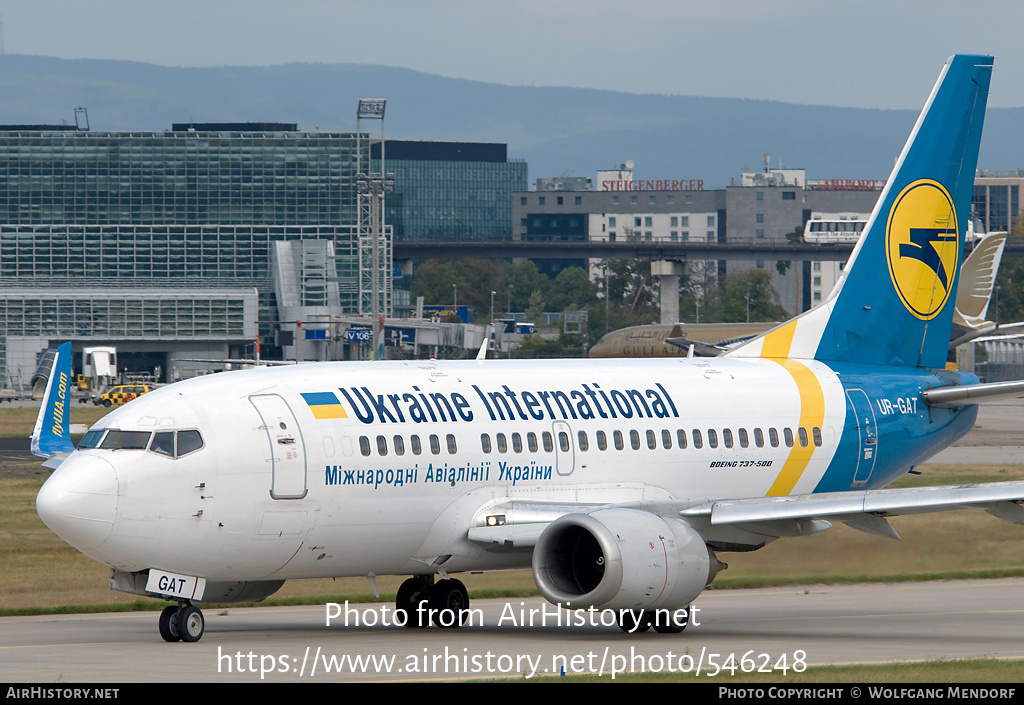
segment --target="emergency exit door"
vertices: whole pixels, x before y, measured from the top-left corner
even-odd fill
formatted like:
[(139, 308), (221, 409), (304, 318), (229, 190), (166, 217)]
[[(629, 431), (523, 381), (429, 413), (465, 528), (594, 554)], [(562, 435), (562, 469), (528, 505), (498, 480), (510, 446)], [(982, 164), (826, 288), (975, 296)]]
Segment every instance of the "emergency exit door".
[(860, 389), (850, 389), (846, 392), (856, 423), (856, 428), (859, 435), (857, 468), (855, 469), (853, 486), (866, 486), (876, 462), (878, 454), (876, 420), (872, 405), (864, 391)]

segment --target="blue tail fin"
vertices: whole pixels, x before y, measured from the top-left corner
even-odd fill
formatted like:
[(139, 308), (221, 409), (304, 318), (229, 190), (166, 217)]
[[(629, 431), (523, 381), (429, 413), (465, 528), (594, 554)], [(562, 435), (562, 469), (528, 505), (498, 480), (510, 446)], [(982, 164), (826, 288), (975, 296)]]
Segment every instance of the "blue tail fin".
[(879, 199), (862, 236), (834, 290), (824, 303), (732, 353), (736, 357), (798, 358), (886, 365), (939, 368), (945, 365), (950, 338), (957, 285), (993, 61), (991, 56), (955, 56), (947, 62)]
[(31, 453), (41, 457), (50, 457), (59, 453), (70, 453), (76, 449), (70, 439), (70, 409), (69, 402), (71, 386), (71, 364), (72, 348), (71, 343), (64, 343), (58, 347), (56, 357), (53, 362), (39, 414), (37, 418), (31, 439)]

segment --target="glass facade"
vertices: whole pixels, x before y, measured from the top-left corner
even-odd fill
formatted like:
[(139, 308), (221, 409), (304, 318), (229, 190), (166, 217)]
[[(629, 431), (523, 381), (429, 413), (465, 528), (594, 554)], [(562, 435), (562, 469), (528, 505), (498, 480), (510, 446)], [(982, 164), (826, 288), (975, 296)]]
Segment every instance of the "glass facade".
[(0, 132), (0, 221), (5, 224), (193, 224), (330, 225), (355, 222), (355, 178), (357, 155), (356, 133), (252, 132), (210, 132), (198, 131), (143, 133), (64, 132), (7, 132)]
[[(385, 221), (392, 226), (396, 241), (457, 240), (484, 240), (510, 237), (512, 233), (512, 193), (527, 191), (527, 164), (522, 161), (508, 161), (506, 144), (385, 141), (385, 170), (395, 174), (395, 194), (387, 200)], [(380, 147), (373, 145), (373, 170), (380, 171)]]
[(255, 291), (219, 290), (194, 291), (185, 296), (179, 291), (133, 291), (80, 294), (42, 289), (35, 291), (0, 289), (0, 325), (8, 336), (117, 339), (187, 339), (198, 338), (227, 340), (255, 336), (254, 318), (257, 299)]
[[(358, 313), (359, 248), (355, 175), (369, 165), (369, 139), (356, 133), (304, 133), (286, 125), (260, 126), (196, 124), (161, 132), (93, 132), (70, 129), (0, 129), (0, 288), (0, 376), (12, 369), (10, 336), (23, 336), (34, 345), (47, 339), (166, 340), (200, 339), (245, 341), (255, 337), (257, 316), (267, 336), (278, 316), (273, 252), (277, 241), (330, 240), (333, 254), (329, 276), (337, 285), (342, 313)], [(18, 359), (19, 369), (32, 366)]]
[(0, 225), (0, 286), (104, 286), (133, 287), (204, 286), (255, 287), (266, 293), (272, 289), (271, 250), (275, 241), (306, 240), (334, 240), (336, 251), (349, 266), (354, 285), (357, 265), (354, 227), (322, 226), (207, 225), (203, 226), (164, 225), (56, 225), (24, 226)]
[(1024, 181), (1024, 177), (1019, 176), (996, 178), (984, 176), (976, 179), (972, 201), (973, 217), (980, 220), (986, 232), (998, 231), (1013, 232), (1020, 212), (1020, 188)]

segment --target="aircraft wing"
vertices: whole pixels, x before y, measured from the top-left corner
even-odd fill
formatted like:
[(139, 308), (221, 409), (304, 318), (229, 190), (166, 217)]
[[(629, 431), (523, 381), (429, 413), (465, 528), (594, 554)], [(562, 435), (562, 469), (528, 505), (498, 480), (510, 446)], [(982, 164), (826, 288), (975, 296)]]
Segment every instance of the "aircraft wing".
[(512, 502), (493, 506), (486, 511), (487, 519), (496, 523), (469, 528), (468, 539), (494, 550), (532, 549), (550, 522), (566, 514), (613, 506), (648, 510), (663, 514), (672, 513), (695, 523), (694, 528), (701, 532), (699, 524), (707, 522), (712, 530), (719, 528), (734, 528), (755, 536), (786, 537), (813, 534), (829, 528), (835, 520), (863, 532), (890, 538), (900, 538), (887, 521), (888, 517), (976, 508), (1007, 521), (1024, 525), (1024, 481), (838, 492), (712, 501), (682, 507), (676, 502), (608, 504), (538, 503)]
[(681, 349), (686, 350), (693, 346), (697, 355), (704, 357), (711, 357), (720, 355), (728, 349), (713, 344), (690, 340), (685, 337), (670, 337), (665, 339), (665, 342)]
[(233, 364), (255, 366), (279, 366), (299, 364), (295, 361), (261, 360), (257, 361), (253, 359), (237, 358), (210, 359), (192, 358), (177, 358), (177, 361), (184, 362), (192, 362), (212, 364)]
[[(884, 519), (894, 516), (974, 508), (982, 509), (1001, 519), (1024, 525), (1024, 481), (855, 491), (717, 501), (681, 510), (678, 514), (684, 518), (708, 517), (712, 526), (735, 525), (753, 532), (768, 535), (787, 536), (785, 523), (807, 520), (841, 521), (859, 530), (893, 538), (900, 538)], [(770, 523), (783, 522), (779, 529), (782, 533), (773, 533)]]

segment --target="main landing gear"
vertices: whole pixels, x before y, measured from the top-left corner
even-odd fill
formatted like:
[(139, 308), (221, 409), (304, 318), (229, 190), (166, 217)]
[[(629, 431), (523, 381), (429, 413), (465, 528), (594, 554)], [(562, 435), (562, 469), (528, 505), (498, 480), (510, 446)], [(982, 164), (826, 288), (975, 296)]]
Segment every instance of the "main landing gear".
[(653, 627), (657, 633), (679, 633), (683, 631), (688, 623), (689, 608), (683, 611), (675, 611), (663, 610), (638, 612), (629, 610), (622, 610), (619, 614), (619, 626), (625, 633), (642, 633)]
[(168, 642), (184, 641), (189, 642), (198, 642), (203, 635), (205, 628), (205, 621), (201, 610), (187, 602), (180, 602), (179, 604), (166, 607), (162, 612), (159, 619), (159, 631), (162, 638)]
[(404, 616), (404, 626), (411, 628), (427, 627), (432, 623), (436, 626), (443, 628), (461, 627), (464, 623), (469, 610), (469, 599), (468, 592), (462, 582), (456, 579), (446, 578), (435, 584), (433, 574), (413, 577), (403, 582), (398, 591), (396, 602), (396, 622), (402, 622)]

